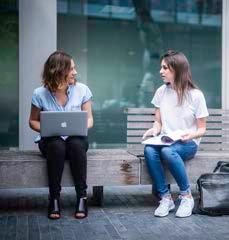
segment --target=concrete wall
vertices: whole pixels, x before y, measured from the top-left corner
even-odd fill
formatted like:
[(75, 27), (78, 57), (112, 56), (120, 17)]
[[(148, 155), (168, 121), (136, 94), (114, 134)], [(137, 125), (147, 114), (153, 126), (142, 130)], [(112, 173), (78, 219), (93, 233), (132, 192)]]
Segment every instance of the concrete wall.
[(56, 50), (57, 34), (57, 11), (56, 0), (20, 0), (19, 3), (19, 150), (28, 150), (35, 149), (38, 147), (33, 143), (36, 133), (29, 128), (28, 121), (30, 110), (32, 93), (34, 88), (40, 86), (41, 82), (41, 74), (43, 65), (49, 54)]

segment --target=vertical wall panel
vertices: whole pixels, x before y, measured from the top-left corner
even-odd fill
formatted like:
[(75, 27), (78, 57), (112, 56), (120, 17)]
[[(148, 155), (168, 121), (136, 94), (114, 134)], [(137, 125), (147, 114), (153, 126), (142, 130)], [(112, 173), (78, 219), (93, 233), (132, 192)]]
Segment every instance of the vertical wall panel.
[(19, 150), (31, 150), (36, 148), (36, 145), (33, 143), (36, 133), (29, 128), (28, 121), (31, 103), (31, 98), (34, 88), (40, 86), (41, 82), (41, 73), (44, 62), (50, 53), (56, 50), (56, 13), (57, 9), (56, 4), (56, 0), (48, 0), (50, 1), (42, 0), (20, 0), (19, 3)]

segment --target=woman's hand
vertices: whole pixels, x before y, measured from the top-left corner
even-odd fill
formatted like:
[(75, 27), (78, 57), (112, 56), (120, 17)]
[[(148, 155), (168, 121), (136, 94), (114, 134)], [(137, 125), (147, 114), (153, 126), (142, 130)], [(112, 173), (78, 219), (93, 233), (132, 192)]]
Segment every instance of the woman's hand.
[(192, 140), (194, 137), (195, 139), (195, 134), (191, 133), (186, 134), (181, 136), (181, 141), (185, 141)]
[(186, 141), (191, 140), (193, 139), (202, 137), (205, 134), (206, 130), (206, 118), (198, 118), (197, 121), (197, 130), (196, 132), (184, 134), (181, 138), (182, 141)]
[(153, 136), (153, 137), (157, 136), (157, 129), (155, 127), (148, 129), (143, 135), (142, 140), (146, 140), (144, 139), (149, 136)]
[(161, 119), (160, 110), (161, 109), (157, 108), (155, 110), (155, 117), (154, 121), (155, 119), (153, 126), (153, 128), (148, 129), (143, 135), (142, 139), (143, 141), (146, 137), (151, 136), (155, 137), (156, 136), (161, 132)]

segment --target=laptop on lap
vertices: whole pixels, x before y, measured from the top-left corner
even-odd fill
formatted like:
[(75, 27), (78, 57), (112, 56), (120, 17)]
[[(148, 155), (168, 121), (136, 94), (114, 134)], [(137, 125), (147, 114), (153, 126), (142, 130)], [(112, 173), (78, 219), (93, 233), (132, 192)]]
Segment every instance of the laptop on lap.
[(40, 114), (40, 131), (41, 137), (62, 136), (87, 136), (88, 131), (87, 126), (87, 111), (62, 112), (60, 111), (41, 111)]

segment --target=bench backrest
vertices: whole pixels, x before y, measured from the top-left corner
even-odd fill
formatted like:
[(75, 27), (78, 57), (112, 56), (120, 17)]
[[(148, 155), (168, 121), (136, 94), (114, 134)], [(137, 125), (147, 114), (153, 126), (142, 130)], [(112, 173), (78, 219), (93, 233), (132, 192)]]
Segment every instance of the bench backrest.
[[(202, 138), (199, 148), (199, 150), (204, 151), (208, 151), (229, 150), (229, 110), (215, 109), (208, 109), (209, 113), (209, 117), (207, 119), (207, 129), (206, 133)], [(127, 147), (129, 151), (134, 153), (138, 155), (141, 155), (143, 151), (144, 145), (141, 144), (141, 139), (144, 132), (148, 129), (152, 127), (154, 119), (154, 108), (128, 108), (124, 111), (127, 113)]]

